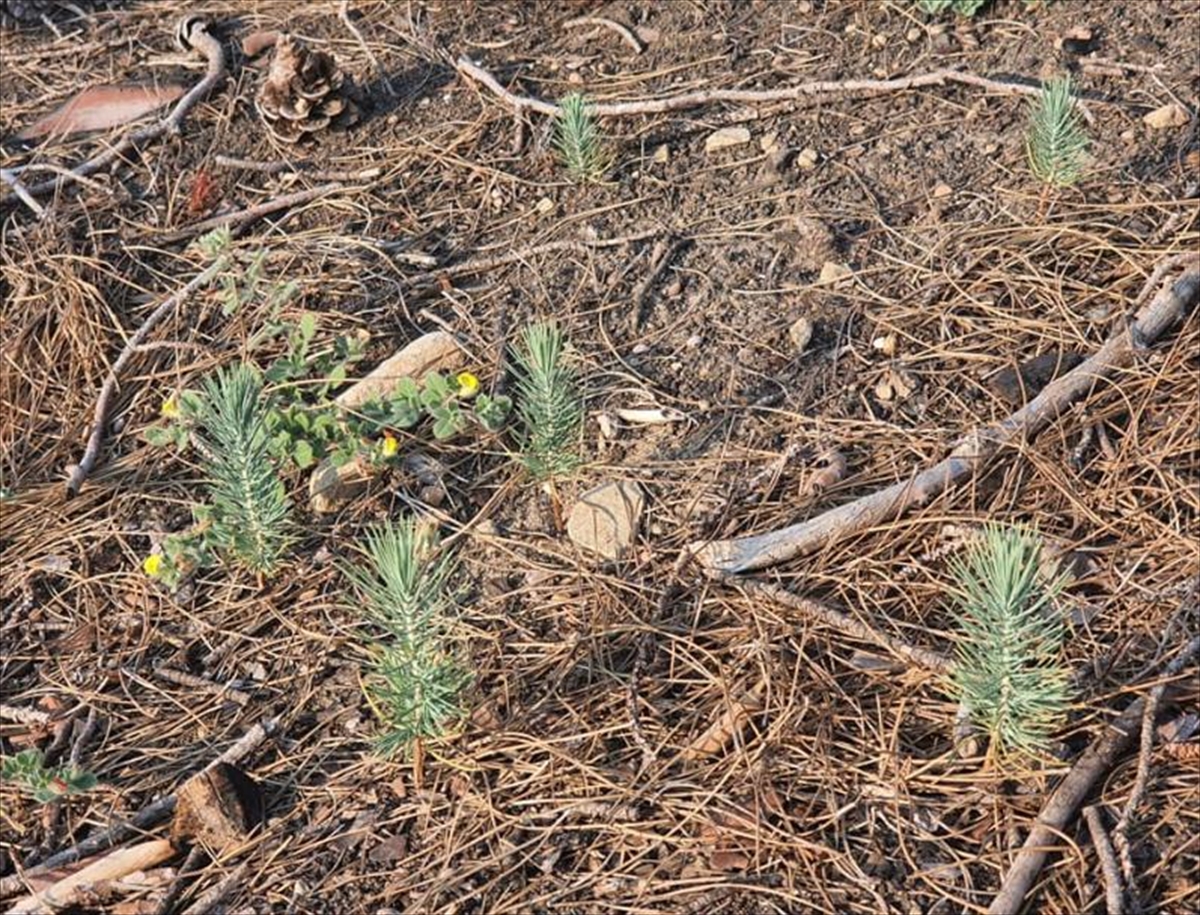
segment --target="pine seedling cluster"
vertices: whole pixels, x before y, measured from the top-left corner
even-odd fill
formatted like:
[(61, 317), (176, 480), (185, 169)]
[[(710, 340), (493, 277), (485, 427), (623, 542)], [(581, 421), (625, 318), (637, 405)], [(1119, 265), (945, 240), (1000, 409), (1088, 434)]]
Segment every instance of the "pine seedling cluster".
[(1028, 160), (1033, 174), (1048, 186), (1067, 187), (1077, 182), (1084, 173), (1087, 163), (1088, 138), (1072, 92), (1072, 84), (1069, 75), (1047, 82), (1031, 108), (1026, 140)]
[(951, 564), (959, 589), (956, 599), (962, 634), (951, 684), (958, 699), (969, 711), (972, 721), (989, 736), (991, 751), (1000, 758), (1015, 752), (1035, 755), (1044, 750), (1051, 732), (1062, 724), (1069, 706), (1068, 673), (1059, 661), (1065, 626), (1052, 601), (1064, 585), (1062, 577), (1047, 583), (1039, 573), (1040, 538), (1021, 530), (990, 526), (962, 559)]
[(562, 163), (572, 180), (580, 183), (601, 181), (612, 163), (611, 157), (590, 105), (582, 94), (573, 93), (564, 97), (560, 103), (561, 113), (556, 117), (554, 127), (554, 143)]
[(543, 322), (527, 327), (514, 354), (518, 397), (517, 412), (523, 427), (520, 439), (522, 462), (537, 479), (544, 479), (568, 475), (580, 462), (580, 440), (584, 413), (576, 373), (565, 357), (565, 339), (559, 327), (554, 322)]
[(366, 536), (366, 566), (347, 566), (345, 572), (356, 588), (367, 613), (384, 634), (382, 642), (374, 648), (374, 661), (366, 690), (382, 726), (377, 743), (380, 754), (390, 758), (420, 738), (439, 736), (448, 722), (462, 713), (461, 692), (470, 683), (470, 674), (448, 651), (451, 601), (446, 582), (453, 569), (450, 559), (438, 556), (436, 535), (423, 529), (412, 517), (370, 528)]
[(276, 571), (292, 541), (289, 500), (270, 454), (270, 438), (263, 407), (263, 380), (258, 371), (249, 365), (241, 364), (221, 370), (205, 381), (197, 406), (198, 447), (206, 459), (205, 464), (208, 474), (209, 504), (197, 509), (198, 520), (206, 525), (205, 537), (207, 544), (249, 570), (268, 576)]

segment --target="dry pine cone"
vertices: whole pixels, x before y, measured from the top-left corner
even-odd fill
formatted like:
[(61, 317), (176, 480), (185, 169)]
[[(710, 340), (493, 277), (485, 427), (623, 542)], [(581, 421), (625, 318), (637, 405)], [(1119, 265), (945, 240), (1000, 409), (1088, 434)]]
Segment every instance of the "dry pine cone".
[(273, 60), (256, 100), (257, 108), (274, 135), (284, 142), (295, 143), (329, 127), (345, 127), (357, 120), (357, 108), (344, 92), (345, 77), (332, 55), (322, 51), (309, 50), (289, 35), (281, 35), (276, 42)]

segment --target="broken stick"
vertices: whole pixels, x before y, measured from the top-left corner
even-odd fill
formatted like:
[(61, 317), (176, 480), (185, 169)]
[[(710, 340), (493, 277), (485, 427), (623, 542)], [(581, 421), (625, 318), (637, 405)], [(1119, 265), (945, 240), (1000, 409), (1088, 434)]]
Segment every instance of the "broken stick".
[(1099, 384), (1132, 362), (1141, 347), (1156, 340), (1187, 317), (1200, 299), (1200, 257), (1191, 256), (1189, 269), (1178, 280), (1163, 287), (1154, 298), (1137, 312), (1136, 319), (1110, 338), (1099, 351), (1071, 371), (1048, 384), (1033, 400), (1001, 422), (978, 428), (959, 440), (946, 459), (911, 478), (833, 509), (804, 522), (763, 534), (720, 541), (697, 541), (686, 548), (705, 571), (720, 575), (761, 569), (812, 552), (855, 533), (892, 521), (912, 507), (926, 504), (953, 485), (967, 481), (991, 461), (1005, 447), (1032, 437), (1068, 410), (1073, 403), (1092, 394)]

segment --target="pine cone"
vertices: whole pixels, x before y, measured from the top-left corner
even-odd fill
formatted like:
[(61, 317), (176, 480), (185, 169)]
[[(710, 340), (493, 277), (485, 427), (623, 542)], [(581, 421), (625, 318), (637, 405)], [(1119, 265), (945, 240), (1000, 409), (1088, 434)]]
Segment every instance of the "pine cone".
[(269, 71), (256, 99), (257, 108), (273, 134), (284, 142), (295, 143), (329, 127), (345, 127), (357, 121), (357, 108), (346, 94), (345, 78), (332, 55), (322, 51), (310, 50), (289, 35), (281, 35), (275, 45), (274, 56)]

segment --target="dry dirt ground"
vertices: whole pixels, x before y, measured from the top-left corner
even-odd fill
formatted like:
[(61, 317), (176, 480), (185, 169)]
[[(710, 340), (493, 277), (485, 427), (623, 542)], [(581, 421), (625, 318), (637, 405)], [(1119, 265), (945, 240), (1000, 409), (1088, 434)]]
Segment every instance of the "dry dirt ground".
[[(1122, 323), (1155, 264), (1198, 246), (1200, 10), (1195, 2), (993, 3), (971, 24), (922, 16), (907, 2), (641, 2), (531, 3), (350, 0), (348, 29), (337, 2), (166, 2), (123, 4), (2, 33), (2, 166), (78, 164), (112, 141), (117, 131), (22, 148), (11, 135), (87, 84), (200, 76), (171, 41), (180, 14), (208, 15), (231, 50), (254, 29), (285, 29), (334, 54), (362, 91), (361, 123), (299, 150), (269, 138), (252, 104), (262, 72), (232, 52), (229, 78), (185, 119), (183, 130), (52, 196), (41, 220), (7, 191), (0, 213), (0, 482), (4, 486), (0, 751), (34, 747), (77, 760), (100, 778), (97, 790), (43, 808), (9, 782), (0, 789), (0, 876), (8, 893), (25, 892), (16, 874), (164, 797), (260, 722), (279, 719), (279, 732), (243, 762), (266, 791), (267, 824), (175, 885), (179, 912), (232, 875), (214, 912), (952, 912), (985, 910), (1052, 788), (1121, 710), (1148, 691), (1200, 621), (1195, 599), (1200, 523), (1200, 325), (1194, 315), (1035, 440), (1005, 450), (985, 474), (924, 506), (761, 576), (844, 609), (878, 632), (947, 651), (952, 631), (941, 530), (980, 520), (1033, 523), (1091, 561), (1070, 594), (1076, 613), (1066, 649), (1078, 700), (1050, 760), (1014, 776), (953, 754), (954, 704), (937, 678), (677, 561), (688, 542), (777, 529), (900, 480), (941, 459), (960, 434), (1013, 411), (990, 378), (1045, 352), (1093, 353)], [(426, 330), (452, 329), (487, 387), (506, 385), (506, 346), (528, 321), (554, 315), (570, 334), (587, 391), (586, 465), (557, 489), (563, 506), (601, 480), (639, 480), (650, 497), (636, 549), (620, 563), (597, 564), (561, 534), (552, 501), (506, 453), (506, 436), (437, 444), (421, 429), (404, 441), (447, 465), (448, 499), (424, 509), (413, 480), (390, 475), (332, 517), (308, 513), (305, 478), (289, 478), (306, 533), (281, 576), (264, 583), (218, 567), (172, 597), (140, 571), (153, 538), (188, 525), (201, 468), (141, 439), (164, 397), (239, 357), (266, 316), (258, 306), (225, 318), (214, 290), (185, 301), (123, 378), (99, 466), (75, 499), (64, 498), (65, 469), (79, 458), (104, 375), (151, 306), (195, 275), (200, 259), (179, 232), (202, 220), (323, 182), (215, 165), (217, 154), (376, 174), (242, 228), (238, 251), (267, 251), (267, 274), (301, 284), (286, 316), (317, 313), (320, 340), (364, 330), (373, 362)], [(463, 649), (475, 671), (467, 720), (413, 761), (377, 759), (360, 679), (368, 643), (335, 558), (352, 556), (366, 523), (416, 510), (434, 514), (461, 559)], [(604, 120), (616, 164), (604, 184), (573, 185), (554, 159), (548, 119), (531, 113), (517, 152), (512, 109), (453, 65), (465, 53), (516, 92), (551, 100), (581, 89), (600, 102), (921, 73), (949, 66), (1028, 84), (1070, 70), (1093, 116), (1090, 171), (1076, 187), (1046, 195), (1025, 164), (1025, 98), (960, 85), (693, 109)], [(1128, 889), (1145, 911), (1187, 913), (1200, 904), (1200, 773), (1160, 733), (1130, 828)], [(1082, 818), (1071, 818), (1030, 895), (1033, 911), (1105, 912), (1100, 861)], [(1135, 790), (1136, 747), (1105, 772), (1089, 797), (1110, 829)], [(94, 896), (88, 911), (157, 912), (171, 875), (158, 870), (139, 888)], [(681, 424), (600, 426), (603, 413), (648, 404), (684, 414)], [(1161, 723), (1200, 711), (1195, 666), (1166, 693)], [(845, 479), (816, 494), (804, 484), (829, 447), (847, 458)], [(710, 753), (684, 753), (738, 703), (747, 719)], [(1077, 27), (1094, 28), (1099, 66), (1055, 45)], [(640, 29), (640, 55), (607, 28), (563, 24), (588, 14)], [(1142, 116), (1174, 100), (1192, 115), (1186, 124), (1150, 130)], [(705, 138), (728, 125), (749, 129), (750, 143), (706, 153)], [(644, 289), (655, 251), (675, 241), (667, 267)], [(447, 275), (442, 267), (495, 256), (506, 263)], [(802, 317), (815, 333), (800, 353), (787, 332)], [(852, 271), (836, 284), (818, 280), (827, 261)], [(1080, 447), (1081, 429), (1097, 422), (1105, 434)]]

